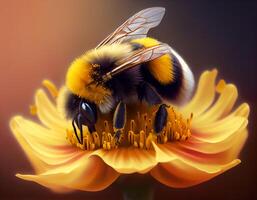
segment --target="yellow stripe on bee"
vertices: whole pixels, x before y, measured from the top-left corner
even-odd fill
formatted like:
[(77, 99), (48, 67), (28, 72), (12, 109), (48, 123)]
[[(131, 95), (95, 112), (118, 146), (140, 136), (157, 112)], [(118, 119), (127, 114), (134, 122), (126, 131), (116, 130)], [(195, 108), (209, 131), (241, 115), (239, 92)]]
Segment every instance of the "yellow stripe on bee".
[(117, 59), (121, 58), (127, 55), (125, 54), (131, 50), (131, 46), (127, 44), (118, 45), (117, 43), (113, 45), (107, 45), (102, 47), (97, 50), (93, 49), (87, 52), (83, 55), (75, 60), (70, 66), (66, 75), (66, 85), (69, 90), (73, 93), (94, 102), (99, 102), (103, 101), (106, 96), (110, 96), (111, 92), (109, 89), (105, 88), (100, 85), (92, 84), (87, 87), (86, 85), (92, 81), (92, 74), (95, 70), (94, 68), (99, 66), (93, 62), (102, 58), (113, 58)]
[[(156, 79), (161, 83), (163, 84), (167, 84), (171, 82), (173, 79), (172, 70), (173, 68), (171, 60), (171, 55), (166, 54), (162, 56), (149, 62), (149, 64), (148, 69), (155, 78)], [(145, 47), (149, 47), (154, 46), (160, 44), (160, 42), (152, 38), (148, 37), (144, 38), (143, 38), (132, 40), (131, 42), (140, 44), (144, 46)]]
[(84, 96), (86, 95), (85, 86), (92, 80), (90, 76), (91, 69), (92, 67), (86, 60), (82, 58), (78, 58), (70, 66), (66, 75), (66, 84), (67, 86), (71, 91), (79, 96)]
[(106, 95), (110, 95), (110, 91), (107, 89), (99, 85), (97, 86), (93, 84), (87, 87), (85, 86), (92, 81), (92, 79), (90, 75), (92, 71), (93, 66), (86, 61), (83, 57), (80, 58), (75, 60), (72, 64), (68, 70), (66, 77), (66, 84), (70, 91), (75, 94), (82, 97), (94, 102), (98, 102), (102, 100)]

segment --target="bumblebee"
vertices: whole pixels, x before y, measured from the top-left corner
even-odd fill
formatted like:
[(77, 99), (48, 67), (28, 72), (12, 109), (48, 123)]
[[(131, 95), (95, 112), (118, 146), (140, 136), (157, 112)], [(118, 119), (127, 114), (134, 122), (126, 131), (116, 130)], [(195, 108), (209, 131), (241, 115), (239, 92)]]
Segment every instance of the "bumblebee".
[[(95, 126), (98, 114), (114, 112), (113, 119), (113, 127), (117, 141), (126, 122), (126, 104), (143, 101), (150, 105), (155, 105), (159, 106), (155, 116), (154, 125), (154, 130), (157, 135), (161, 132), (167, 121), (167, 105), (171, 103), (176, 104), (185, 102), (189, 99), (194, 86), (194, 79), (191, 70), (179, 54), (168, 45), (150, 37), (147, 37), (147, 33), (150, 29), (159, 25), (165, 13), (165, 8), (159, 7), (154, 7), (140, 11), (131, 17), (106, 38), (94, 49), (90, 50), (74, 61), (68, 69), (66, 76), (66, 86), (68, 91), (65, 96), (64, 107), (67, 118), (72, 119), (72, 123), (76, 137), (81, 144), (83, 143), (83, 125), (88, 127), (90, 133), (96, 131)], [(80, 132), (80, 136), (78, 135), (77, 128)]]

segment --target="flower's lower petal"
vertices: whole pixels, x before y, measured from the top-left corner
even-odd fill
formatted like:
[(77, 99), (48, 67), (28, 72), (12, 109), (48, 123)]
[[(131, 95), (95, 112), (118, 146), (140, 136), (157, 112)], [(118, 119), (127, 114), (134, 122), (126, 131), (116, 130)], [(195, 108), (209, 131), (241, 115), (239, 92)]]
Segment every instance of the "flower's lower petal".
[(213, 166), (209, 171), (207, 167), (204, 171), (201, 169), (191, 165), (179, 159), (176, 159), (166, 163), (159, 163), (156, 167), (151, 170), (151, 175), (156, 179), (162, 183), (170, 187), (179, 188), (189, 187), (206, 181), (218, 175), (235, 166), (240, 163), (240, 160), (236, 159), (225, 165), (221, 165), (217, 166), (216, 167), (214, 171)]
[(72, 163), (50, 170), (45, 173), (37, 175), (25, 175), (17, 174), (18, 177), (29, 181), (33, 181), (38, 183), (55, 191), (60, 192), (67, 192), (67, 188), (69, 190), (97, 191), (99, 191), (104, 189), (114, 182), (118, 178), (119, 174), (113, 169), (107, 165), (97, 156), (92, 156), (84, 155), (78, 160)]
[(194, 96), (190, 102), (188, 104), (181, 108), (181, 112), (187, 116), (191, 114), (192, 113), (194, 113), (194, 116), (197, 116), (204, 112), (205, 110), (209, 108), (213, 101), (215, 96), (215, 81), (217, 74), (217, 70), (212, 70), (214, 71), (205, 71), (201, 76), (199, 81), (197, 90)]
[(219, 119), (224, 117), (225, 116), (230, 112), (233, 107), (238, 95), (237, 88), (232, 84), (227, 84), (220, 95), (218, 99), (212, 107), (203, 114), (201, 116), (197, 117), (194, 119), (194, 123), (200, 124), (201, 123), (207, 125), (212, 122)]
[(52, 129), (60, 131), (65, 130), (67, 129), (68, 125), (67, 121), (66, 120), (63, 116), (57, 109), (56, 105), (53, 104), (47, 96), (43, 89), (39, 89), (36, 93), (35, 97), (35, 101), (37, 109), (37, 114), (41, 122), (48, 127)]
[(54, 166), (59, 165), (66, 163), (72, 162), (72, 161), (77, 159), (83, 152), (78, 150), (77, 148), (71, 146), (65, 138), (65, 135), (61, 136), (57, 134), (52, 130), (43, 127), (34, 122), (25, 119), (19, 116), (15, 116), (10, 123), (11, 130), (31, 162), (34, 168), (38, 173), (45, 171)]
[(157, 164), (156, 160), (155, 159), (155, 153), (154, 151), (146, 150), (130, 147), (131, 148), (120, 148), (107, 151), (101, 149), (94, 152), (93, 155), (96, 155), (100, 157), (106, 164), (110, 166), (117, 171), (117, 172), (126, 174), (135, 173), (146, 173)]

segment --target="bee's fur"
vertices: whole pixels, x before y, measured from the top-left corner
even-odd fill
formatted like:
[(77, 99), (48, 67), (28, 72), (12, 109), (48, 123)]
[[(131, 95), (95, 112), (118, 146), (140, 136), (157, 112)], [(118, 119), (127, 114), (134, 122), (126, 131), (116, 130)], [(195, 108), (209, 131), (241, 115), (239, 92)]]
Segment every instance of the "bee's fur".
[[(170, 55), (166, 54), (158, 58), (147, 63), (147, 69), (159, 83), (163, 84), (167, 84), (173, 81), (173, 72), (171, 59)], [(151, 47), (160, 44), (160, 43), (158, 40), (148, 37), (144, 38), (143, 38), (132, 40), (131, 42), (133, 43), (142, 45), (144, 47)]]
[[(131, 96), (136, 95), (136, 88), (142, 78), (141, 78), (139, 70), (140, 70), (139, 67), (135, 67), (125, 71), (117, 76), (115, 76), (107, 82), (103, 83), (103, 87), (107, 88), (107, 89), (112, 91), (112, 97), (113, 95), (115, 101), (117, 102), (121, 100), (127, 99), (127, 97)], [(118, 61), (113, 58), (104, 57), (100, 58), (99, 57), (92, 61), (97, 64), (100, 66), (99, 67), (95, 69), (96, 77), (93, 76), (93, 79), (97, 80), (98, 77), (103, 75), (110, 71), (116, 67), (116, 61)]]
[[(94, 77), (100, 77), (99, 72), (103, 73), (108, 66), (113, 62), (122, 58), (128, 54), (131, 50), (131, 46), (127, 44), (120, 44), (122, 45), (112, 44), (114, 45), (104, 46), (97, 50), (94, 49), (87, 52), (82, 56), (74, 61), (69, 68), (66, 77), (66, 84), (72, 93), (96, 103), (101, 104), (107, 97), (109, 100), (112, 95), (112, 91), (106, 87), (100, 84), (91, 84), (90, 86), (86, 87), (90, 82), (94, 81)], [(104, 64), (104, 62), (108, 62), (102, 69), (102, 65), (100, 72), (98, 69), (101, 63)], [(98, 62), (99, 60), (100, 64)]]
[(180, 92), (182, 86), (183, 78), (183, 73), (181, 68), (175, 58), (173, 58), (173, 68), (172, 66), (173, 73), (172, 71), (173, 75), (172, 82), (165, 84), (160, 83), (148, 69), (148, 67), (149, 67), (147, 63), (142, 66), (141, 68), (141, 72), (143, 75), (145, 80), (151, 84), (158, 92), (162, 97), (164, 99), (168, 101), (176, 101)]
[[(66, 104), (65, 108), (67, 112), (67, 116), (71, 117), (78, 103), (79, 99), (85, 99), (95, 103), (101, 112), (106, 113), (113, 109), (116, 104), (120, 101), (127, 103), (139, 100), (140, 93), (144, 94), (141, 90), (140, 84), (148, 83), (153, 87), (153, 91), (156, 91), (164, 103), (169, 102), (177, 103), (189, 98), (192, 91), (194, 83), (193, 76), (190, 70), (179, 55), (172, 49), (174, 55), (166, 54), (149, 62), (138, 65), (123, 72), (113, 77), (104, 83), (101, 79), (102, 76), (116, 67), (117, 67), (119, 60), (127, 56), (131, 53), (143, 47), (150, 47), (159, 44), (159, 42), (152, 38), (142, 38), (140, 39), (132, 40), (130, 43), (107, 45), (95, 50), (91, 50), (73, 62), (67, 73), (66, 80), (67, 87), (70, 91), (70, 95), (66, 95)], [(87, 86), (92, 81), (95, 83)]]

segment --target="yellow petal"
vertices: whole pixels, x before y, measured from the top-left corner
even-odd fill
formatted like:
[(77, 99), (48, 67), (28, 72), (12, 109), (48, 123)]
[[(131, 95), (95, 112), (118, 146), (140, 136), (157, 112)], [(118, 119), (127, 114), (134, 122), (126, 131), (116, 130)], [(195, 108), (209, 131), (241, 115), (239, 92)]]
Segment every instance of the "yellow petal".
[(225, 159), (228, 158), (226, 159), (231, 159), (239, 157), (239, 155), (242, 149), (245, 144), (248, 137), (248, 130), (245, 129), (243, 132), (240, 133), (238, 137), (235, 141), (234, 146), (233, 144), (232, 148), (227, 151), (226, 150), (226, 155), (224, 155)]
[(247, 118), (248, 118), (250, 112), (250, 108), (248, 104), (246, 103), (244, 103), (240, 105), (231, 115), (244, 117)]
[(31, 147), (24, 138), (15, 127), (16, 126), (11, 124), (13, 123), (12, 120), (10, 124), (12, 132), (14, 135), (16, 139), (20, 145), (23, 149), (25, 153), (28, 158), (28, 159), (32, 165), (34, 169), (37, 173), (41, 173), (49, 169), (49, 165), (48, 165), (44, 162), (36, 155)]
[(236, 87), (232, 84), (227, 84), (221, 93), (218, 100), (215, 103), (212, 107), (203, 114), (201, 116), (197, 117), (196, 116), (192, 123), (196, 123), (198, 124), (202, 123), (203, 124), (207, 124), (221, 118), (226, 116), (231, 110), (237, 98), (238, 94)]
[(177, 159), (171, 161), (167, 163), (159, 163), (155, 168), (151, 170), (151, 175), (160, 182), (170, 187), (179, 188), (189, 187), (203, 182), (208, 180), (218, 175), (235, 166), (240, 163), (240, 160), (236, 159), (225, 165), (223, 165), (217, 166), (215, 170), (211, 169), (212, 170), (204, 169), (206, 170), (201, 170), (201, 169), (184, 162), (181, 160)]
[(10, 124), (11, 128), (16, 128), (23, 132), (22, 134), (29, 139), (33, 139), (40, 143), (44, 143), (47, 145), (69, 145), (69, 142), (65, 139), (66, 133), (64, 129), (60, 132), (59, 132), (46, 128), (39, 124), (30, 120), (26, 119), (21, 116), (16, 116), (11, 119)]
[(210, 71), (205, 71), (201, 76), (198, 85), (198, 87), (194, 96), (190, 102), (188, 104), (181, 108), (181, 112), (187, 116), (188, 116), (192, 113), (194, 113), (194, 116), (197, 116), (204, 112), (205, 110), (209, 108), (213, 101), (215, 96), (215, 81), (217, 74), (217, 70), (214, 70)]
[[(244, 130), (239, 132), (234, 139), (230, 140), (231, 144), (228, 148), (224, 148), (224, 146), (222, 150), (216, 150), (220, 147), (215, 143), (209, 144), (209, 147), (207, 147), (207, 151), (203, 151), (203, 148), (207, 146), (203, 143), (195, 143), (195, 148), (191, 147), (189, 142), (178, 142), (162, 144), (154, 144), (154, 148), (156, 151), (156, 157), (157, 161), (162, 163), (165, 162), (170, 162), (177, 159), (181, 160), (189, 165), (204, 171), (208, 169), (208, 172), (215, 171), (217, 166), (226, 164), (237, 158), (238, 154), (246, 140), (247, 136), (247, 132), (244, 128)], [(209, 152), (210, 148), (215, 149), (215, 152)], [(203, 146), (200, 145), (203, 144)]]
[(247, 126), (248, 122), (247, 118), (241, 117), (229, 117), (231, 118), (226, 118), (222, 120), (213, 123), (208, 126), (197, 127), (197, 129), (193, 129), (192, 131), (192, 135), (196, 138), (204, 142), (214, 143), (215, 142), (220, 142), (234, 134), (236, 132), (242, 130)]
[(240, 145), (241, 147), (244, 143), (246, 139), (248, 134), (246, 129), (243, 130), (241, 130), (237, 131), (233, 134), (227, 138), (221, 141), (217, 142), (210, 142), (202, 141), (198, 139), (193, 136), (186, 142), (184, 142), (178, 143), (179, 146), (184, 148), (203, 153), (208, 154), (215, 154), (226, 151), (233, 148), (237, 148), (239, 152), (241, 150)]
[(58, 95), (58, 90), (54, 84), (50, 81), (45, 79), (45, 80), (42, 81), (42, 85), (47, 89), (53, 98), (56, 98)]
[(45, 92), (41, 89), (39, 89), (36, 93), (35, 98), (37, 110), (37, 113), (40, 120), (43, 124), (52, 129), (57, 130), (57, 134), (63, 130), (66, 130), (69, 125), (69, 124), (58, 111), (55, 105), (50, 101)]
[(100, 157), (106, 164), (110, 166), (118, 172), (127, 174), (134, 173), (145, 173), (147, 172), (157, 164), (154, 151), (150, 150), (145, 150), (131, 147), (129, 148), (121, 148), (110, 150), (109, 151), (100, 149), (94, 152), (92, 155), (96, 155)]
[(62, 137), (58, 134), (57, 134), (52, 130), (47, 129), (33, 122), (17, 116), (10, 121), (10, 127), (14, 135), (23, 149), (26, 154), (31, 162), (34, 168), (37, 172), (41, 172), (45, 171), (54, 166), (59, 165), (70, 162), (76, 159), (83, 153), (76, 148), (71, 146), (65, 138), (64, 132)]
[(73, 190), (95, 191), (99, 191), (104, 189), (114, 182), (118, 178), (119, 174), (113, 169), (104, 163), (99, 157), (95, 156), (89, 156), (85, 155), (78, 160), (74, 162), (67, 165), (62, 166), (38, 175), (25, 175), (17, 174), (18, 177), (26, 180), (35, 182), (51, 189), (58, 192), (66, 192), (66, 188)]
[(196, 129), (194, 130), (201, 129), (203, 127), (213, 126), (214, 123), (214, 125), (218, 123), (224, 123), (224, 122), (229, 120), (235, 117), (235, 116), (240, 117), (246, 118), (247, 119), (249, 115), (250, 109), (249, 105), (246, 103), (242, 103), (240, 106), (224, 118), (214, 121), (212, 121), (208, 123), (207, 122), (205, 123), (199, 120), (200, 117), (201, 119), (201, 116), (197, 118), (199, 119), (193, 119), (192, 126), (191, 124), (192, 129)]
[(240, 152), (243, 146), (244, 145), (248, 135), (247, 130), (244, 130), (239, 132), (231, 138), (227, 139), (224, 141), (217, 143), (209, 144), (205, 144), (201, 145), (201, 144), (194, 145), (198, 147), (196, 148), (191, 148), (190, 144), (182, 145), (179, 143), (177, 143), (176, 149), (172, 148), (168, 148), (167, 147), (166, 152), (170, 151), (178, 157), (186, 162), (190, 162), (192, 166), (198, 163), (210, 165), (221, 165), (226, 164), (237, 158), (238, 158)]
[(156, 154), (155, 158), (157, 163), (163, 163), (172, 161), (178, 159), (175, 154), (174, 154), (168, 150), (167, 149), (164, 145), (166, 144), (157, 144), (153, 142), (152, 143), (152, 144), (156, 153)]

